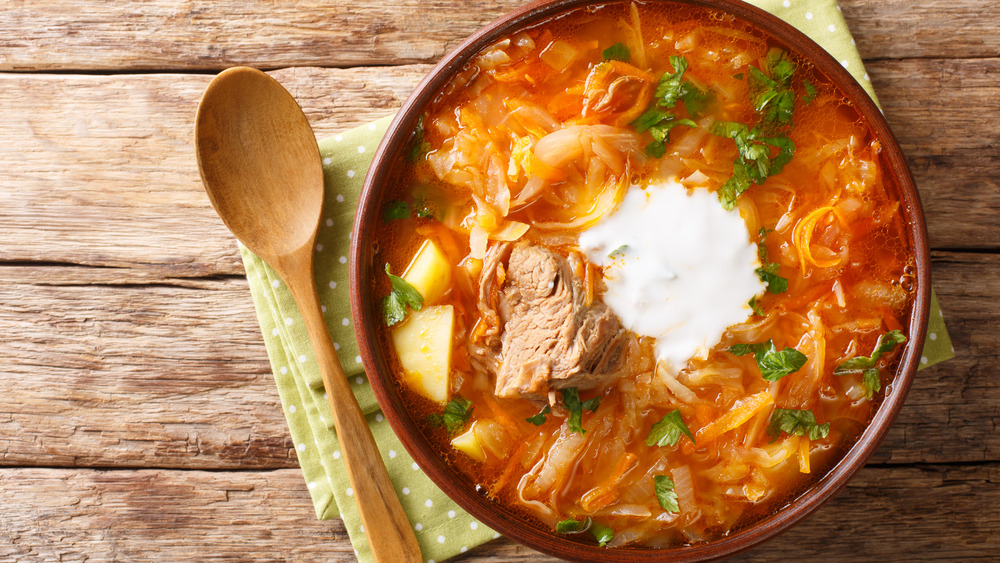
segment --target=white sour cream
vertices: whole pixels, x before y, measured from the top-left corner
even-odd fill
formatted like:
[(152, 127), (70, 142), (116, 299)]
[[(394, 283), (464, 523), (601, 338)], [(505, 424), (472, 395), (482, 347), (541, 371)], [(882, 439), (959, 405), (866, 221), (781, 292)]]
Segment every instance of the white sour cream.
[(688, 190), (676, 182), (629, 188), (618, 208), (580, 235), (579, 244), (591, 262), (603, 267), (607, 289), (602, 298), (628, 329), (638, 334), (656, 338), (655, 355), (675, 374), (694, 356), (704, 357), (717, 344), (728, 327), (746, 320), (752, 313), (747, 301), (766, 290), (754, 270), (760, 266), (756, 244), (751, 243), (746, 223), (736, 210), (724, 211), (715, 194), (703, 189)]

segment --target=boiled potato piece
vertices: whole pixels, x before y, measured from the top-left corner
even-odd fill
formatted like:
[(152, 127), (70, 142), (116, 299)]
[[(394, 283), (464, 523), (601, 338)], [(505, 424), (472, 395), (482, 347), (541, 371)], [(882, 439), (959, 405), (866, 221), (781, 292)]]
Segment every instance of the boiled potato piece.
[(427, 238), (416, 253), (401, 277), (412, 285), (422, 296), (425, 304), (431, 304), (441, 297), (450, 285), (452, 277), (452, 266), (438, 245)]
[(454, 437), (451, 441), (452, 446), (477, 461), (484, 462), (486, 458), (485, 452), (479, 439), (475, 432), (478, 422), (474, 422), (464, 433)]
[(418, 393), (435, 402), (444, 405), (449, 399), (449, 376), (451, 360), (454, 323), (454, 309), (450, 304), (439, 306), (425, 306), (419, 311), (412, 311), (406, 320), (392, 329), (392, 340), (400, 362), (404, 370), (403, 381)]

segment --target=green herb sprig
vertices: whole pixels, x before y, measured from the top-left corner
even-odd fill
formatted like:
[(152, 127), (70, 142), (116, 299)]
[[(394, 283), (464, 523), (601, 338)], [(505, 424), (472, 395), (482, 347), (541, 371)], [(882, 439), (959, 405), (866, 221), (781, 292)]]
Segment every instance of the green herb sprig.
[(881, 388), (878, 363), (883, 355), (892, 351), (896, 345), (905, 343), (907, 339), (900, 330), (893, 330), (880, 336), (874, 350), (870, 356), (857, 356), (844, 361), (835, 368), (833, 372), (836, 376), (861, 373), (863, 382), (867, 390), (867, 398), (871, 399)]
[(675, 409), (666, 415), (658, 422), (653, 425), (645, 441), (647, 446), (675, 446), (682, 434), (686, 435), (693, 442), (695, 442), (695, 437), (684, 422), (679, 409)]
[(404, 279), (391, 273), (389, 263), (384, 266), (392, 288), (390, 294), (383, 299), (383, 307), (384, 320), (387, 326), (392, 326), (404, 320), (407, 313), (407, 307), (415, 311), (421, 310), (424, 300), (420, 292)]
[(570, 430), (582, 434), (586, 432), (582, 427), (582, 414), (583, 410), (588, 410), (592, 413), (596, 411), (600, 403), (602, 396), (595, 397), (586, 401), (581, 402), (577, 388), (568, 388), (561, 391), (564, 404), (570, 413), (567, 423)]
[(827, 437), (830, 429), (830, 423), (818, 424), (812, 410), (788, 409), (776, 409), (772, 413), (767, 431), (774, 441), (783, 432), (792, 435), (802, 436), (807, 435), (811, 441)]
[(738, 356), (753, 354), (760, 370), (763, 379), (770, 381), (776, 381), (787, 375), (797, 372), (808, 360), (805, 355), (793, 348), (787, 347), (780, 351), (775, 348), (773, 341), (769, 340), (763, 343), (745, 344), (737, 344), (730, 347), (728, 351)]
[(669, 476), (663, 475), (656, 475), (654, 478), (654, 491), (659, 504), (663, 510), (672, 513), (678, 513), (680, 510), (678, 502), (678, 496), (675, 491), (675, 485), (673, 481)]
[(536, 426), (542, 426), (546, 421), (546, 417), (545, 415), (551, 413), (551, 407), (547, 404), (540, 412), (532, 416), (525, 419), (528, 422)]
[(471, 415), (474, 408), (471, 401), (458, 396), (454, 396), (447, 404), (442, 414), (431, 414), (427, 416), (427, 421), (431, 426), (438, 427), (444, 427), (449, 434), (455, 434), (463, 428)]

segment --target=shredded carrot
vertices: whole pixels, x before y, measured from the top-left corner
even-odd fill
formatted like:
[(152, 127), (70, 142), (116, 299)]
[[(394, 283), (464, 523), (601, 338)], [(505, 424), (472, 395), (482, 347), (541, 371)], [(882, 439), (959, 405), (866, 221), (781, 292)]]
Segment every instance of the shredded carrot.
[(814, 257), (810, 248), (814, 232), (820, 220), (828, 214), (833, 213), (836, 219), (840, 221), (842, 225), (846, 226), (847, 222), (838, 208), (831, 206), (824, 206), (813, 211), (797, 223), (793, 229), (793, 241), (798, 251), (803, 273), (806, 269), (807, 262), (812, 264), (819, 268), (839, 267), (846, 259), (846, 251), (835, 258), (823, 260)]
[(618, 484), (621, 479), (638, 461), (638, 457), (628, 451), (624, 456), (620, 458), (607, 482), (592, 489), (583, 495), (580, 502), (581, 507), (590, 512), (598, 510), (614, 502), (618, 499)]
[(507, 460), (506, 466), (497, 481), (492, 485), (491, 489), (494, 494), (502, 490), (507, 481), (509, 480), (513, 472), (522, 460), (523, 455), (528, 446), (528, 442), (522, 442)]
[(773, 404), (774, 398), (768, 390), (764, 390), (736, 404), (731, 410), (712, 422), (698, 430), (696, 437), (697, 446), (702, 446), (713, 441), (723, 434), (744, 424), (757, 413)]
[(801, 473), (810, 473), (810, 446), (811, 442), (808, 437), (804, 436), (800, 438), (799, 445), (799, 468)]

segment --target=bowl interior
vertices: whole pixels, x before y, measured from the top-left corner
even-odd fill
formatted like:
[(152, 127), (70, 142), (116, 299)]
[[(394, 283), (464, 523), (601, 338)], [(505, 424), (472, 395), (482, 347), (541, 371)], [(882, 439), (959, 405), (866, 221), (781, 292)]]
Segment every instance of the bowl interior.
[(915, 256), (915, 298), (909, 322), (910, 337), (896, 374), (868, 427), (841, 460), (824, 476), (777, 513), (718, 541), (666, 550), (646, 548), (605, 549), (579, 543), (553, 534), (550, 530), (526, 523), (522, 516), (507, 509), (477, 491), (474, 483), (442, 460), (405, 409), (400, 391), (386, 361), (387, 352), (377, 334), (380, 300), (370, 292), (379, 269), (374, 263), (373, 242), (387, 188), (397, 173), (423, 110), (460, 70), (482, 49), (522, 28), (531, 27), (554, 16), (590, 4), (615, 4), (623, 1), (558, 0), (531, 4), (494, 22), (474, 34), (437, 65), (418, 86), (394, 120), (376, 154), (364, 186), (355, 222), (350, 261), (352, 314), (357, 330), (361, 357), (382, 410), (412, 457), (444, 492), (475, 517), (507, 537), (551, 555), (585, 561), (687, 561), (713, 559), (745, 550), (775, 535), (807, 516), (832, 496), (861, 468), (885, 435), (901, 407), (916, 370), (925, 333), (930, 300), (930, 268), (925, 225), (919, 197), (903, 155), (882, 114), (862, 88), (838, 62), (804, 34), (762, 10), (734, 0), (669, 0), (674, 3), (710, 8), (747, 20), (811, 62), (835, 82), (868, 122), (875, 136), (881, 141), (883, 155), (899, 193)]

